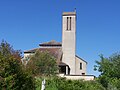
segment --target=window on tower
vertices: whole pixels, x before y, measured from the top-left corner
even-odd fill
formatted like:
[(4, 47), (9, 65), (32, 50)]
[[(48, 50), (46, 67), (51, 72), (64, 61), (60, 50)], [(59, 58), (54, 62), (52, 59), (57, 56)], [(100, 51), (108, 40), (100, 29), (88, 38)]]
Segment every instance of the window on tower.
[(67, 17), (67, 31), (68, 29), (68, 23), (69, 17)]
[(67, 17), (67, 27), (66, 25), (67, 29), (67, 30), (71, 30), (71, 17)]
[(70, 19), (70, 29), (68, 30), (71, 30), (71, 16)]

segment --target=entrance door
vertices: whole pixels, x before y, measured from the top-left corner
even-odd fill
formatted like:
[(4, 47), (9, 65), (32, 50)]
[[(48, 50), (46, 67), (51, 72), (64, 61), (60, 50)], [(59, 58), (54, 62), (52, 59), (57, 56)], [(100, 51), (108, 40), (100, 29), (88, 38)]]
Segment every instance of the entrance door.
[(66, 66), (58, 66), (60, 67), (59, 72), (59, 73), (63, 73), (66, 74)]

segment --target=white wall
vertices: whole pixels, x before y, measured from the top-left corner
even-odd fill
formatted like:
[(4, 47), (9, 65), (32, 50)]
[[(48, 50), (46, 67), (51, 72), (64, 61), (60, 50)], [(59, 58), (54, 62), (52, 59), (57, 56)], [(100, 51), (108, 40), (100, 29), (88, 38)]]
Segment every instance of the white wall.
[(86, 80), (94, 80), (95, 77), (92, 75), (88, 76), (90, 75), (86, 76), (63, 76), (67, 78), (65, 79), (77, 80), (81, 79)]
[(24, 58), (28, 57), (29, 56), (35, 54), (33, 53), (24, 53)]
[[(85, 73), (86, 76), (86, 71), (87, 63), (76, 56), (75, 62), (76, 64), (76, 68), (75, 66), (76, 70), (76, 75), (82, 75), (82, 73)], [(80, 63), (82, 63), (82, 69), (80, 69)]]
[[(61, 19), (63, 19), (62, 26), (62, 46), (63, 56), (62, 61), (68, 65), (69, 65), (70, 69), (70, 74), (75, 74), (75, 58), (76, 44), (76, 17), (75, 12), (70, 12), (74, 14), (74, 15), (69, 14), (71, 15), (66, 15), (64, 16), (63, 14), (63, 18)], [(71, 17), (71, 30), (67, 30), (67, 17)]]
[(94, 80), (95, 78), (95, 76), (93, 75), (68, 75), (60, 74), (57, 76), (64, 77), (67, 79), (76, 80), (81, 80), (79, 79), (86, 80)]

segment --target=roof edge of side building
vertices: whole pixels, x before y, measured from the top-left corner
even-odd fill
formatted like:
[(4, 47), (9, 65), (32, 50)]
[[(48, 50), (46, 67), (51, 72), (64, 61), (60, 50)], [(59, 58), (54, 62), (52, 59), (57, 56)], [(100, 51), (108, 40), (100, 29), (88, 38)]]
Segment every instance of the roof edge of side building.
[(34, 51), (32, 50), (36, 50), (40, 48), (32, 48), (34, 49), (25, 50), (24, 49), (24, 53), (34, 53)]
[(87, 61), (86, 61), (77, 55), (75, 55), (75, 56), (83, 61), (87, 64)]

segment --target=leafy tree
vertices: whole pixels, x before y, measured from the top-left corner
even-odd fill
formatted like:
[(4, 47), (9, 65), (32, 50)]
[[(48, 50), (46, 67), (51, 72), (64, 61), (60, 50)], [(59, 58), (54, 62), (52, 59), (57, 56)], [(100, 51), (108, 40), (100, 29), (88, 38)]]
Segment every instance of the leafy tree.
[(100, 57), (100, 61), (96, 61), (97, 65), (95, 65), (95, 70), (98, 70), (100, 73), (101, 71), (101, 73), (98, 80), (99, 80), (99, 81), (103, 86), (107, 88), (108, 87), (112, 85), (116, 86), (114, 88), (116, 87), (120, 89), (120, 87), (117, 86), (120, 86), (120, 85), (118, 85), (120, 82), (119, 83), (120, 77), (120, 54), (118, 53), (116, 54), (114, 54), (108, 58), (102, 56), (104, 55), (101, 55)]
[(0, 45), (0, 90), (2, 89), (3, 90), (33, 90), (34, 88), (34, 82), (32, 76), (25, 72), (22, 66), (21, 61), (21, 52), (18, 50), (14, 50), (7, 42), (3, 41), (2, 41)]
[(26, 69), (36, 76), (38, 75), (41, 76), (48, 76), (55, 75), (58, 69), (56, 62), (56, 58), (52, 56), (49, 52), (45, 51), (41, 52), (42, 51), (37, 50), (34, 55), (30, 56), (30, 60), (29, 60), (27, 65), (26, 68)]

